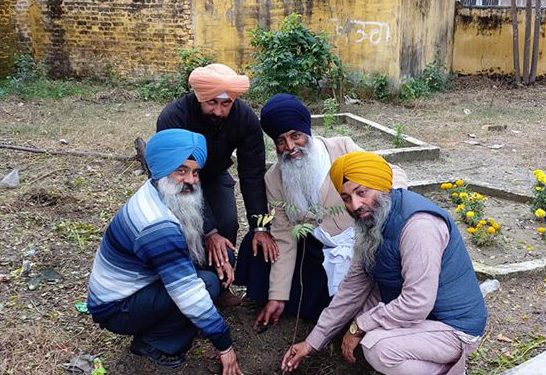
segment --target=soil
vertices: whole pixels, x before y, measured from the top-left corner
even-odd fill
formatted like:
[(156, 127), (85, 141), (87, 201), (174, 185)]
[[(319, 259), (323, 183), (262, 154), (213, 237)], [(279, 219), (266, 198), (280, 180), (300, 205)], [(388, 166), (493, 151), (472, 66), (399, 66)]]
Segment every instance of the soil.
[[(183, 367), (176, 370), (159, 369), (127, 352), (129, 339), (98, 329), (88, 316), (77, 311), (74, 303), (86, 299), (86, 283), (99, 239), (112, 215), (145, 180), (136, 161), (123, 161), (93, 157), (57, 156), (0, 149), (0, 177), (14, 168), (20, 168), (21, 185), (15, 189), (0, 191), (0, 374), (64, 374), (61, 364), (82, 353), (100, 354), (110, 374), (217, 374), (220, 368), (211, 345), (203, 338), (197, 339)], [(392, 128), (403, 123), (406, 134), (441, 147), (440, 159), (435, 161), (407, 162), (401, 164), (412, 181), (428, 180), (445, 181), (459, 178), (492, 184), (503, 189), (530, 194), (533, 182), (532, 169), (546, 169), (546, 87), (542, 85), (527, 89), (514, 89), (484, 78), (459, 78), (453, 91), (404, 105), (369, 102), (346, 106), (342, 111), (351, 112)], [(148, 138), (154, 131), (155, 119), (164, 105), (139, 101), (132, 93), (112, 89), (88, 98), (69, 98), (57, 101), (39, 101), (23, 102), (16, 98), (0, 100), (0, 143), (65, 151), (75, 150), (134, 155), (133, 140), (137, 137)], [(480, 348), (469, 363), (469, 374), (496, 374), (546, 349), (546, 274), (541, 272), (501, 280), (501, 288), (486, 297), (490, 315), (486, 335)], [(295, 319), (285, 316), (278, 325), (260, 333), (251, 327), (257, 308), (245, 298), (241, 306), (223, 311), (232, 331), (244, 374), (280, 374), (280, 359), (292, 341)], [(341, 359), (340, 342), (338, 338), (323, 351), (305, 361), (299, 374), (374, 374), (358, 352), (358, 364), (350, 365)], [(531, 231), (539, 223), (527, 221), (526, 213), (510, 215), (509, 203), (490, 199), (491, 215), (504, 223), (506, 236), (517, 230)], [(522, 259), (544, 253), (546, 242), (537, 241)], [(495, 252), (482, 252), (483, 259), (500, 258), (517, 249), (506, 249)], [(312, 327), (312, 323), (304, 322), (299, 325), (297, 340), (303, 339)], [(490, 125), (507, 125), (502, 131), (489, 130)], [(241, 218), (241, 232), (248, 228)], [(513, 230), (508, 227), (521, 221)], [(30, 270), (21, 272), (30, 263)]]

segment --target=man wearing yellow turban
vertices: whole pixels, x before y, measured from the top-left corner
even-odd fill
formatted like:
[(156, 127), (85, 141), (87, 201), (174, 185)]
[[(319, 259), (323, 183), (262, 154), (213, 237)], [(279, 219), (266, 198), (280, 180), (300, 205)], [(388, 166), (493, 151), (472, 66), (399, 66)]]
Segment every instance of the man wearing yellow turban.
[[(238, 229), (237, 208), (234, 191), (235, 182), (228, 170), (233, 163), (231, 156), (236, 149), (238, 175), (250, 228), (249, 233), (254, 251), (261, 245), (266, 259), (276, 259), (278, 250), (266, 228), (257, 226), (256, 216), (268, 212), (264, 181), (265, 165), (265, 154), (263, 136), (257, 116), (247, 104), (238, 98), (249, 90), (249, 79), (244, 75), (240, 75), (224, 64), (211, 64), (204, 67), (197, 68), (189, 75), (189, 83), (194, 92), (185, 95), (166, 106), (157, 119), (157, 132), (172, 128), (182, 128), (201, 134), (205, 137), (208, 151), (207, 162), (200, 172), (200, 176), (205, 204), (204, 212), (205, 220), (204, 224), (205, 244), (209, 264), (214, 263), (220, 276), (225, 278), (227, 286), (233, 281), (233, 272), (222, 272), (224, 265), (228, 263), (228, 252), (232, 251), (236, 242)], [(230, 305), (238, 303), (229, 293), (223, 293), (219, 304)]]
[(331, 303), (323, 312), (317, 324), (306, 340), (291, 347), (282, 360), (282, 370), (291, 372), (306, 356), (321, 349), (349, 322), (351, 326), (344, 336), (342, 346), (343, 357), (350, 362), (355, 362), (354, 350), (360, 344), (367, 362), (382, 374), (464, 374), (466, 357), (477, 348), (485, 329), (487, 311), (469, 256), (455, 222), (447, 212), (419, 194), (406, 190), (392, 188), (392, 171), (384, 159), (372, 153), (351, 152), (335, 160), (330, 169), (330, 176), (348, 211), (355, 220), (356, 229), (355, 254), (350, 268)]

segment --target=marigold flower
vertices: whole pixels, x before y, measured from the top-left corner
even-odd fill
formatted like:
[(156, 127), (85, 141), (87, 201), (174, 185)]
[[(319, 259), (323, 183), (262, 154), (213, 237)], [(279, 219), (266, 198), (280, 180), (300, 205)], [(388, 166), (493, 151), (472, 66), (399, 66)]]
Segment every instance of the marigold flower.
[(464, 183), (465, 182), (461, 179), (457, 179), (455, 182), (455, 185), (458, 186), (458, 187), (463, 185)]
[(464, 204), (459, 204), (458, 206), (457, 204), (456, 211), (458, 213), (462, 211), (466, 208)]
[(467, 231), (470, 234), (474, 234), (477, 230), (478, 229), (473, 227), (469, 227), (468, 226)]
[(469, 212), (465, 212), (467, 213), (465, 214), (467, 218), (473, 218), (475, 215), (476, 214), (472, 211), (467, 211)]
[(479, 220), (479, 223), (482, 225), (486, 225), (487, 223), (487, 221), (483, 219)]
[(544, 227), (539, 227), (536, 229), (538, 233), (543, 234), (545, 234), (546, 232), (546, 228)]
[(543, 191), (544, 189), (544, 188), (539, 186), (535, 186), (535, 190), (539, 192)]
[(498, 231), (500, 229), (501, 225), (495, 222), (496, 223), (493, 223), (490, 225)]
[(450, 195), (455, 198), (459, 196), (459, 193), (455, 192), (454, 192)]
[(464, 200), (464, 199), (468, 199), (469, 195), (467, 194), (469, 193), (463, 192), (459, 194), (459, 197)]
[(492, 226), (489, 226), (487, 229), (487, 233), (489, 234), (493, 234), (496, 233), (496, 229)]
[(478, 229), (482, 227), (484, 226), (482, 225), (485, 225), (480, 222), (479, 221), (476, 225), (476, 229), (477, 227)]
[(449, 183), (443, 183), (440, 185), (440, 189), (444, 190), (448, 190), (449, 189), (448, 184)]
[(546, 217), (546, 211), (543, 209), (540, 208), (536, 210), (535, 213), (534, 213), (537, 218), (541, 219), (545, 217)]

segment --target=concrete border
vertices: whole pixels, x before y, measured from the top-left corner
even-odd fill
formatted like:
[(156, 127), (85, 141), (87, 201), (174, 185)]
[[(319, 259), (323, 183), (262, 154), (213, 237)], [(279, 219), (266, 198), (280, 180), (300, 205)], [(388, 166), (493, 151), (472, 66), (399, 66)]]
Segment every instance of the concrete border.
[[(536, 259), (536, 260), (492, 266), (484, 264), (479, 262), (473, 261), (474, 268), (476, 273), (481, 276), (487, 278), (505, 279), (524, 274), (535, 273), (541, 273), (546, 271), (546, 258)], [(473, 191), (495, 197), (510, 200), (521, 203), (529, 203), (533, 198), (533, 196), (499, 189), (489, 184), (474, 181), (464, 180), (469, 188)], [(420, 193), (429, 192), (437, 189), (442, 182), (451, 181), (456, 180), (448, 178), (441, 181), (432, 180), (422, 181), (414, 181), (410, 183), (408, 188), (413, 191)]]
[[(404, 134), (402, 136), (405, 142), (409, 146), (405, 147), (373, 151), (382, 156), (388, 161), (392, 163), (396, 163), (420, 160), (434, 160), (439, 158), (440, 152), (440, 148)], [(396, 134), (395, 130), (351, 113), (339, 113), (334, 115), (340, 122), (344, 122), (350, 125), (359, 126), (367, 126), (375, 130), (394, 138)], [(311, 115), (312, 126), (323, 126), (324, 115)]]

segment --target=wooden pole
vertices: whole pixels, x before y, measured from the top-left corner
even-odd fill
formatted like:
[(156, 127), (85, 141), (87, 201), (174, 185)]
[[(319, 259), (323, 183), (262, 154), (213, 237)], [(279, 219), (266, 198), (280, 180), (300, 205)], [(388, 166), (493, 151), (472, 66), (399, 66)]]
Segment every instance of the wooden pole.
[(533, 46), (531, 64), (529, 81), (531, 84), (535, 82), (536, 78), (536, 74), (538, 62), (539, 50), (539, 45), (541, 26), (542, 15), (541, 14), (541, 0), (535, 0), (535, 16), (534, 25)]
[(126, 161), (135, 159), (135, 156), (128, 156), (116, 154), (111, 154), (95, 152), (77, 151), (54, 151), (35, 148), (18, 146), (4, 144), (0, 144), (0, 148), (35, 153), (44, 153), (54, 155), (67, 155), (89, 157), (97, 157), (111, 159)]
[(513, 31), (513, 55), (515, 83), (518, 85), (521, 83), (520, 66), (519, 57), (519, 47), (518, 26), (518, 22), (517, 3), (516, 5), (517, 0), (511, 0), (512, 29)]
[(525, 32), (523, 64), (523, 83), (527, 86), (529, 83), (529, 67), (530, 61), (531, 39), (531, 33), (532, 11), (532, 0), (526, 0), (525, 27)]

